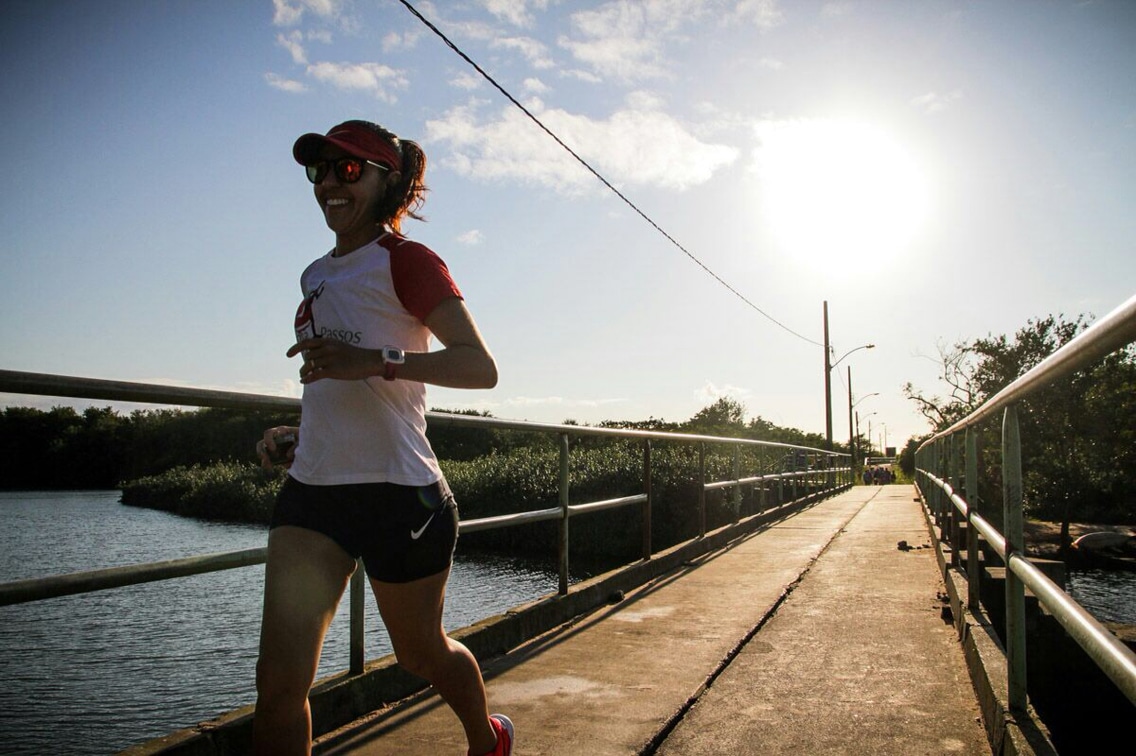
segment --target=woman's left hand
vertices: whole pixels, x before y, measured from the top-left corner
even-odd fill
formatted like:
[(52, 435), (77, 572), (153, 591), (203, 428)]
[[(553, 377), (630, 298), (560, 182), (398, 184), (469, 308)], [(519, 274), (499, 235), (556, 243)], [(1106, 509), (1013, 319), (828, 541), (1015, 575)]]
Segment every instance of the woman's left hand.
[(326, 378), (346, 380), (356, 380), (382, 374), (384, 369), (380, 352), (352, 346), (336, 340), (317, 337), (302, 340), (293, 345), (287, 352), (288, 358), (302, 353), (304, 360), (299, 372), (301, 383), (306, 384)]

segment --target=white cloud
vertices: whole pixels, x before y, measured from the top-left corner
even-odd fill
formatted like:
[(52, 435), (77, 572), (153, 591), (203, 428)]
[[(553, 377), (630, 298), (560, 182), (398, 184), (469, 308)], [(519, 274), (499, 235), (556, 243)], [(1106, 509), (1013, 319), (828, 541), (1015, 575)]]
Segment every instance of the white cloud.
[(294, 93), (299, 93), (307, 91), (307, 87), (301, 82), (285, 78), (273, 73), (268, 73), (264, 75), (267, 83), (274, 88), (287, 92)]
[(602, 78), (591, 72), (580, 69), (569, 69), (561, 71), (561, 75), (566, 78), (574, 79), (591, 84), (598, 84), (602, 82)]
[(574, 14), (572, 20), (577, 33), (576, 37), (562, 36), (557, 40), (559, 45), (570, 52), (578, 61), (593, 68), (603, 76), (609, 76), (624, 81), (633, 81), (664, 76), (667, 71), (662, 63), (661, 30), (653, 31), (650, 26), (646, 7), (622, 2), (609, 4), (599, 9), (584, 11)]
[(343, 4), (343, 0), (298, 0), (294, 3), (287, 0), (273, 0), (274, 12), (273, 23), (277, 26), (293, 26), (299, 23), (307, 11), (319, 17), (328, 20), (334, 20), (339, 18)]
[(780, 9), (777, 0), (741, 0), (735, 8), (734, 15), (738, 20), (751, 22), (759, 28), (763, 30), (771, 29), (782, 22), (784, 14)]
[(415, 48), (421, 36), (421, 32), (417, 31), (412, 31), (401, 34), (397, 32), (392, 31), (384, 35), (381, 43), (383, 51), (388, 53), (396, 51), (401, 51)]
[(534, 23), (534, 18), (529, 11), (529, 7), (543, 11), (547, 6), (547, 0), (481, 0), (481, 3), (489, 13), (516, 26), (528, 28)]
[[(716, 170), (732, 163), (739, 154), (733, 147), (702, 142), (684, 125), (660, 110), (628, 108), (615, 113), (605, 120), (598, 120), (556, 109), (538, 111), (538, 118), (554, 133), (613, 184), (652, 186), (680, 190), (708, 181)], [(523, 114), (511, 106), (502, 110), (495, 120), (480, 118), (475, 104), (453, 108), (441, 118), (427, 122), (427, 141), (445, 144), (451, 152), (441, 161), (456, 172), (481, 179), (526, 182), (574, 195), (603, 188), (590, 173)]]
[(459, 243), (473, 246), (480, 245), (483, 240), (483, 235), (480, 229), (472, 229), (459, 235), (455, 238)]
[(359, 90), (368, 92), (384, 102), (396, 102), (397, 98), (392, 90), (408, 88), (408, 81), (402, 71), (377, 63), (358, 63), (354, 64), (342, 63), (321, 62), (309, 66), (307, 70), (308, 74), (318, 80), (344, 90)]
[(549, 92), (550, 88), (539, 79), (534, 77), (526, 78), (523, 84), (525, 91), (534, 94), (543, 94)]
[(759, 67), (770, 70), (780, 70), (785, 67), (782, 61), (772, 58), (764, 57), (759, 60)]
[(824, 18), (834, 18), (844, 16), (850, 14), (853, 9), (853, 5), (847, 2), (838, 1), (834, 2), (828, 2), (823, 5), (821, 9), (821, 16)]
[(681, 36), (697, 20), (713, 10), (702, 0), (616, 0), (596, 8), (577, 12), (571, 16), (572, 32), (559, 38), (558, 44), (573, 54), (578, 61), (591, 67), (601, 75), (628, 82), (667, 76), (670, 59), (665, 53), (665, 44), (677, 35)]
[(751, 24), (764, 31), (782, 22), (783, 15), (776, 0), (741, 0), (733, 4), (727, 0), (615, 0), (570, 15), (572, 29), (558, 38), (557, 44), (600, 76), (624, 82), (633, 82), (670, 76), (672, 65), (677, 58), (667, 50), (671, 45), (695, 42), (688, 31), (699, 21), (717, 16), (723, 24)]
[(450, 85), (456, 88), (471, 91), (478, 89), (482, 86), (483, 80), (479, 74), (463, 71), (453, 77), (450, 81)]
[(490, 45), (491, 49), (503, 49), (519, 52), (534, 67), (538, 69), (547, 69), (555, 66), (554, 62), (547, 52), (547, 48), (537, 40), (526, 37), (504, 37), (494, 39)]
[(922, 111), (927, 114), (932, 114), (940, 112), (950, 107), (953, 103), (962, 98), (962, 92), (957, 89), (949, 93), (941, 94), (933, 91), (916, 97), (910, 100), (911, 104)]
[(303, 65), (308, 63), (307, 58), (304, 48), (302, 44), (303, 36), (302, 32), (297, 30), (287, 35), (282, 33), (277, 35), (277, 44), (287, 50), (290, 54), (294, 63)]
[(705, 405), (710, 405), (725, 397), (731, 398), (743, 403), (752, 394), (751, 390), (731, 385), (719, 386), (708, 379), (705, 384), (693, 392), (694, 398)]
[(301, 19), (303, 12), (303, 6), (292, 6), (285, 0), (273, 0), (274, 10), (273, 24), (279, 26), (291, 26), (297, 24)]

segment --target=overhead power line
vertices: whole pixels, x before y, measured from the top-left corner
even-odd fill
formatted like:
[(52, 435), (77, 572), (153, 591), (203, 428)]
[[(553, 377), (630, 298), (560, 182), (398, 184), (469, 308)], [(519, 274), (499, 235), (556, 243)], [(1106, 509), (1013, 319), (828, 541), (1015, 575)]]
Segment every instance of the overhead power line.
[(823, 347), (823, 344), (808, 338), (790, 328), (760, 308), (722, 278), (680, 243), (612, 184), (552, 131), (488, 73), (484, 70), (431, 22), (427, 19), (407, 0), (399, 0), (404, 6), (449, 47), (472, 67), (487, 81), (587, 170), (645, 221), (709, 275), (751, 308), (776, 325), (793, 335), (811, 344)]

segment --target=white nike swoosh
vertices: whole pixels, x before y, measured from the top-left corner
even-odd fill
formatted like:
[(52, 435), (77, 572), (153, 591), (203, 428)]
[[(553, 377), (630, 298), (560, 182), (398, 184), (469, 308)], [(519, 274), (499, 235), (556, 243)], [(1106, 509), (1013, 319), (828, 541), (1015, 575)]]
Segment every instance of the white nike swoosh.
[(421, 528), (416, 531), (411, 529), (410, 535), (413, 540), (418, 540), (425, 530), (428, 527), (436, 513), (437, 512), (433, 512), (430, 516), (426, 522)]

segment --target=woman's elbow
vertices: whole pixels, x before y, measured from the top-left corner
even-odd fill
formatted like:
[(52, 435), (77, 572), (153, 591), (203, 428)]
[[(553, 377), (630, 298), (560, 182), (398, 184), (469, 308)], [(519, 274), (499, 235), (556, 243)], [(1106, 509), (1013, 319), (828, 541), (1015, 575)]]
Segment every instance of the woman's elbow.
[(490, 389), (496, 387), (498, 380), (498, 372), (495, 360), (487, 354), (479, 373), (479, 379), (477, 388)]

